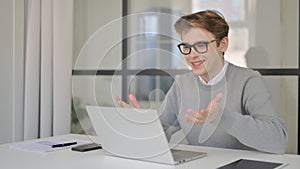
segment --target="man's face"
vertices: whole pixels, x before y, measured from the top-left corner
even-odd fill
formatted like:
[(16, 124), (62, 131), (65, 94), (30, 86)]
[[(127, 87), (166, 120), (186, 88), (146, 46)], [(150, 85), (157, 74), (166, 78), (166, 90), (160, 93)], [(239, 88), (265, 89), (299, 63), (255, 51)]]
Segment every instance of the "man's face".
[[(187, 62), (192, 69), (192, 71), (195, 75), (200, 76), (206, 81), (208, 81), (214, 77), (222, 70), (224, 62), (222, 53), (226, 51), (228, 42), (228, 41), (227, 37), (224, 41), (224, 37), (218, 47), (216, 41), (207, 44), (207, 52), (205, 53), (200, 53), (196, 51), (192, 46), (192, 48), (190, 53), (186, 55), (184, 55)], [(198, 28), (192, 28), (185, 31), (183, 32), (181, 36), (182, 40), (182, 43), (192, 45), (196, 43), (201, 41), (204, 42), (209, 42), (215, 40), (216, 40), (215, 36), (207, 30)], [(226, 45), (224, 48), (224, 42), (225, 41)]]

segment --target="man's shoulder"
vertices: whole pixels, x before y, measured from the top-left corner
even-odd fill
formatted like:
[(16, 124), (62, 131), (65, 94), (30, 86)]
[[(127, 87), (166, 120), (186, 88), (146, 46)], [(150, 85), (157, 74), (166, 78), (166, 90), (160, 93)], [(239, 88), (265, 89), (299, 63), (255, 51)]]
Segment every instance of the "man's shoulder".
[(247, 78), (259, 76), (261, 76), (259, 72), (249, 68), (243, 67), (238, 66), (231, 63), (229, 63), (227, 74), (230, 75), (231, 75)]

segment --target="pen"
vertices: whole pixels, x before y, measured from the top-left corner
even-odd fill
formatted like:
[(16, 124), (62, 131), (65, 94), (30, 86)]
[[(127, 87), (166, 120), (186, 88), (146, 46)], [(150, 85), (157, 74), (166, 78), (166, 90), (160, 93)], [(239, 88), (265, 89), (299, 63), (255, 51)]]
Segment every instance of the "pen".
[(68, 143), (63, 143), (52, 145), (52, 148), (63, 147), (70, 146), (78, 143), (76, 142), (66, 142)]

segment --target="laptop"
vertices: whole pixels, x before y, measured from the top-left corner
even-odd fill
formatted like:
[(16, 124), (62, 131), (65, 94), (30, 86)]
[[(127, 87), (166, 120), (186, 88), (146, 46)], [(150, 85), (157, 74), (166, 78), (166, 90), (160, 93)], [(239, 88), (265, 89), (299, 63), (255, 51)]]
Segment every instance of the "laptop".
[(110, 107), (88, 106), (86, 108), (89, 116), (98, 138), (106, 155), (114, 156), (131, 159), (154, 162), (172, 165), (182, 163), (203, 157), (207, 155), (205, 152), (191, 151), (175, 149), (171, 149), (161, 124), (157, 111), (150, 109), (138, 109), (128, 108)]

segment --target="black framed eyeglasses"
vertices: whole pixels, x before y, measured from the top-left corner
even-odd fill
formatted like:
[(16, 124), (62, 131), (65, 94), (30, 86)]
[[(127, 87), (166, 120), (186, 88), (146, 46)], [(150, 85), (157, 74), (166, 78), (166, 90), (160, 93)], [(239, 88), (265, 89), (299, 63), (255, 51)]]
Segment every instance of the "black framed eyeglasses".
[(182, 54), (187, 55), (191, 53), (192, 48), (198, 53), (203, 54), (207, 52), (208, 50), (208, 44), (212, 43), (218, 40), (216, 38), (215, 40), (207, 41), (200, 41), (193, 44), (192, 45), (184, 43), (178, 44), (177, 46)]

